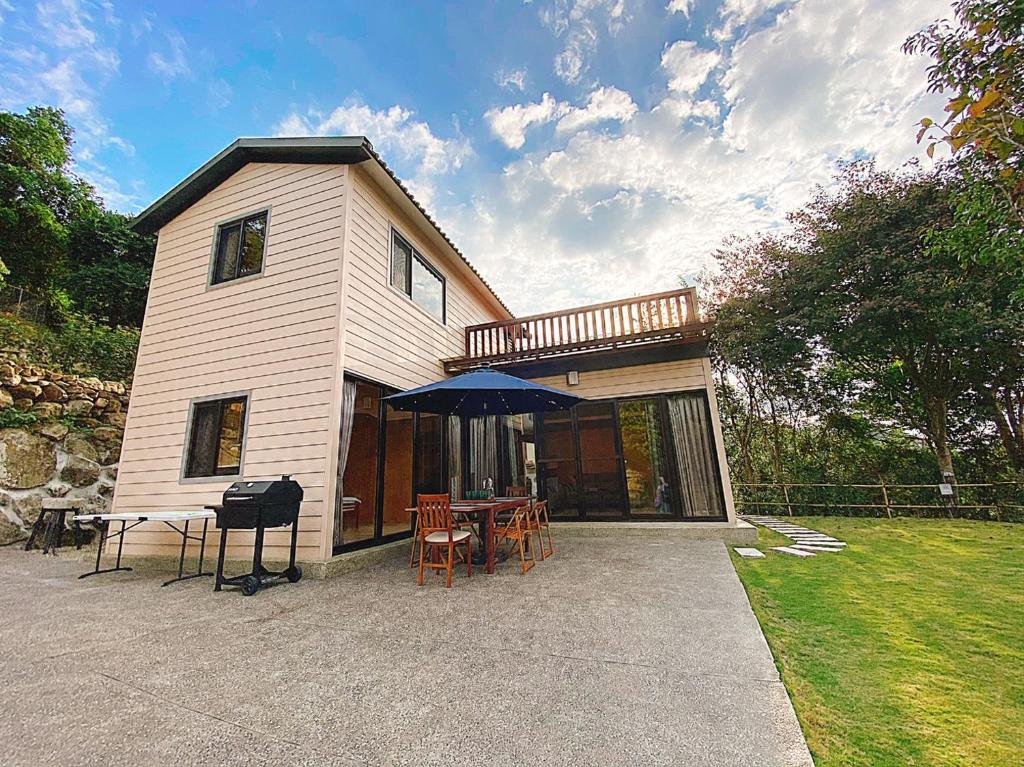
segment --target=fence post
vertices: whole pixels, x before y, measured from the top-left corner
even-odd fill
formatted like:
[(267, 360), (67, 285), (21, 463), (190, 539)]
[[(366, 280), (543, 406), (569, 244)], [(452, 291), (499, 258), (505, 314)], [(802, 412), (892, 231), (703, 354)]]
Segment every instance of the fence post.
[(887, 518), (891, 519), (891, 512), (889, 498), (886, 486), (882, 480), (881, 487), (883, 498), (884, 507)]
[(788, 492), (788, 485), (783, 482), (782, 486), (788, 514), (791, 518), (793, 516), (793, 512), (792, 507), (790, 504), (790, 500)]

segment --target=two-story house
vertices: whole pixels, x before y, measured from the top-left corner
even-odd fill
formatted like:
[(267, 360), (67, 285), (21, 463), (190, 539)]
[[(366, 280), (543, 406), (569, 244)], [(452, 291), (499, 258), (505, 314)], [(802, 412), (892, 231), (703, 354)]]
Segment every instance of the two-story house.
[[(293, 476), (304, 488), (299, 537), (299, 559), (322, 564), (344, 552), (410, 536), (409, 507), (418, 492), (465, 492), (491, 479), (496, 487), (527, 486), (550, 503), (553, 518), (571, 523), (669, 521), (698, 534), (742, 541), (750, 531), (736, 521), (707, 353), (707, 331), (691, 288), (528, 317), (515, 317), (362, 137), (239, 139), (140, 214), (132, 226), (159, 235), (114, 501), (114, 511), (196, 508), (217, 501), (231, 480)], [(483, 364), (579, 394), (589, 401), (568, 412), (468, 420), (392, 411), (381, 398)], [(127, 534), (128, 555), (172, 555), (178, 548), (176, 535), (145, 524)], [(282, 557), (288, 533), (267, 533), (268, 558)], [(229, 557), (250, 555), (241, 534), (229, 546)]]

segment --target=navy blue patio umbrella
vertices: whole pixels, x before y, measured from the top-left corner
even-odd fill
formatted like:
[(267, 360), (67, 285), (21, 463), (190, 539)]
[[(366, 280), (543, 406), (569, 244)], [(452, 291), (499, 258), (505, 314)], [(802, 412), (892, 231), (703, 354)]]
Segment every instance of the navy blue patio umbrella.
[(383, 398), (396, 410), (471, 417), (476, 416), (505, 415), (564, 410), (586, 400), (578, 396), (487, 368), (461, 374), (445, 380)]

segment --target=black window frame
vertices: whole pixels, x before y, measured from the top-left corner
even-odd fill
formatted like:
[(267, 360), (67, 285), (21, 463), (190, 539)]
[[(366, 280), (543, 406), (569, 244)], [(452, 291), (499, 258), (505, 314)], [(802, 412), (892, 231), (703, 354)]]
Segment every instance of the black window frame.
[[(187, 438), (182, 473), (182, 480), (198, 480), (228, 477), (241, 477), (243, 469), (247, 421), (249, 413), (249, 394), (232, 394), (195, 400), (190, 403)], [(212, 473), (196, 473), (192, 465), (198, 436), (197, 429), (197, 413), (199, 408), (218, 407), (216, 445)], [(237, 466), (217, 467), (217, 455), (224, 427), (224, 417), (227, 406), (238, 402), (242, 403), (242, 415), (239, 431), (239, 461)]]
[[(215, 233), (210, 281), (211, 286), (221, 285), (262, 274), (264, 269), (267, 244), (269, 234), (270, 208), (265, 208), (225, 222), (219, 223)], [(242, 259), (245, 243), (245, 227), (248, 222), (263, 218), (263, 240), (259, 266), (258, 270), (242, 273)], [(225, 231), (237, 226), (239, 233), (235, 262), (234, 275), (226, 277), (221, 277), (222, 256), (221, 249), (221, 240)]]
[[(391, 286), (403, 293), (424, 312), (443, 325), (447, 325), (447, 281), (445, 275), (430, 263), (428, 259), (413, 246), (409, 240), (392, 227), (388, 279)], [(413, 291), (413, 258), (441, 282), (441, 317), (437, 317), (421, 303), (417, 299)], [(396, 246), (396, 241), (400, 241), (408, 252), (402, 254), (407, 260), (405, 266), (405, 285), (396, 285), (394, 267), (395, 259), (400, 251)]]

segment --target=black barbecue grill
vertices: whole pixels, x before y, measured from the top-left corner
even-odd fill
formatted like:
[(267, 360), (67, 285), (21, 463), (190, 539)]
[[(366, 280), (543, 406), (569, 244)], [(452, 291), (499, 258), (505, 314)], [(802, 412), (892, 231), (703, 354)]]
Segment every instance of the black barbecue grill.
[[(279, 480), (269, 481), (237, 481), (223, 493), (222, 506), (212, 506), (217, 515), (217, 526), (221, 531), (215, 590), (220, 592), (222, 585), (239, 585), (244, 595), (248, 596), (275, 581), (283, 578), (293, 583), (301, 579), (302, 571), (295, 563), (299, 512), (304, 492), (299, 484), (286, 475)], [(229, 578), (222, 576), (228, 530), (244, 529), (257, 531), (254, 546), (252, 572)], [(291, 533), (289, 566), (283, 571), (271, 572), (262, 565), (262, 553), (265, 529), (291, 525)]]

